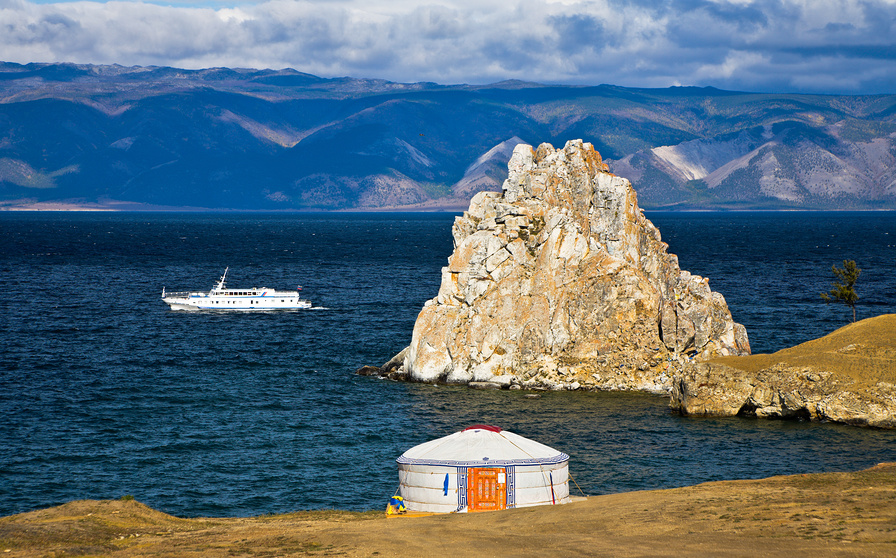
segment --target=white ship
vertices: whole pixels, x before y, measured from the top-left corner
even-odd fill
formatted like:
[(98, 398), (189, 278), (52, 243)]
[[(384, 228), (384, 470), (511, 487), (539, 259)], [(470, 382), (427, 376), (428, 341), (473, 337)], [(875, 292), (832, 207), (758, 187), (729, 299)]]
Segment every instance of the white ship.
[(311, 308), (311, 302), (300, 298), (299, 291), (301, 287), (294, 291), (279, 291), (268, 288), (232, 289), (226, 288), (225, 280), (229, 266), (214, 287), (208, 292), (166, 292), (164, 286), (162, 292), (162, 300), (170, 306), (171, 310), (230, 310), (251, 311), (289, 310)]

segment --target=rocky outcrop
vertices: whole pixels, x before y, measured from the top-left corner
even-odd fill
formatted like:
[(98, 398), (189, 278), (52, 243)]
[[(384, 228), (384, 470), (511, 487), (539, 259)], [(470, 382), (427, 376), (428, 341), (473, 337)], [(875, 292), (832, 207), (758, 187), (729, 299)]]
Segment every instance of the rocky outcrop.
[(412, 339), (402, 358), (390, 361), (383, 374), (420, 381), (461, 383), (484, 382), (506, 386), (669, 391), (673, 376), (687, 360), (750, 353), (745, 328), (733, 321), (722, 294), (711, 291), (707, 280), (679, 269), (677, 257), (668, 253), (658, 231), (639, 209), (630, 181), (611, 174), (592, 146), (577, 139), (557, 150), (545, 143), (536, 149), (524, 144), (514, 148), (502, 193), (484, 191), (474, 196), (467, 211), (453, 225), (455, 249), (444, 269), (438, 296), (426, 303), (415, 323)]
[(710, 416), (726, 416), (743, 415), (764, 418), (792, 418), (891, 428), (896, 427), (896, 315), (885, 315), (850, 325), (822, 338), (770, 355), (761, 355), (690, 364), (674, 379), (671, 403), (672, 408), (685, 415)]

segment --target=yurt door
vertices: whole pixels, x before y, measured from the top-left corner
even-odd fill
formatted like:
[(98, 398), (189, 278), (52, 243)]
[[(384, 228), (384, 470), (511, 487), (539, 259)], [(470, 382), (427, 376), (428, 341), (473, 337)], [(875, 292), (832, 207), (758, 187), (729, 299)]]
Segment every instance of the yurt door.
[(468, 511), (502, 510), (506, 508), (506, 472), (504, 468), (472, 468), (468, 470), (467, 492)]

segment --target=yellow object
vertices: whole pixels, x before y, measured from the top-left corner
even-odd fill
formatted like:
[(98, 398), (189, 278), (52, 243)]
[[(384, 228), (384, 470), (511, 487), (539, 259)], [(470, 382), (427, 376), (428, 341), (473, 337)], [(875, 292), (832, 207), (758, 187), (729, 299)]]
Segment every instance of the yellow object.
[(386, 510), (386, 515), (391, 515), (405, 513), (406, 509), (402, 496), (393, 496), (390, 500)]

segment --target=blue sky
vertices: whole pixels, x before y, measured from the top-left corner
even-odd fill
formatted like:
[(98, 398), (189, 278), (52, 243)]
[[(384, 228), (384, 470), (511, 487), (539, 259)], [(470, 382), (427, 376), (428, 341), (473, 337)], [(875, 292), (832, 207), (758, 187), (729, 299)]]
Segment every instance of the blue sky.
[(0, 0), (0, 60), (10, 62), (64, 62), (196, 68), (212, 67), (289, 68), (325, 77), (345, 76), (388, 79), (393, 81), (485, 84), (507, 79), (566, 84), (613, 84), (634, 87), (707, 86), (746, 91), (832, 93), (896, 93), (896, 0), (587, 0), (435, 0), (431, 1), (373, 0), (169, 1), (165, 2)]

